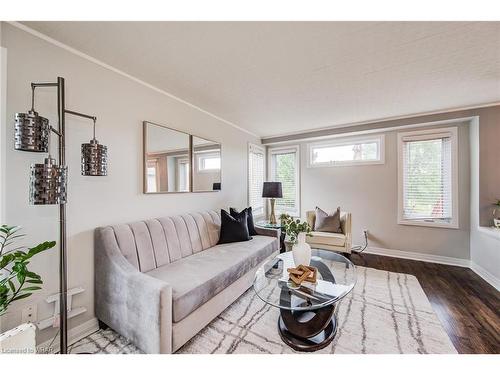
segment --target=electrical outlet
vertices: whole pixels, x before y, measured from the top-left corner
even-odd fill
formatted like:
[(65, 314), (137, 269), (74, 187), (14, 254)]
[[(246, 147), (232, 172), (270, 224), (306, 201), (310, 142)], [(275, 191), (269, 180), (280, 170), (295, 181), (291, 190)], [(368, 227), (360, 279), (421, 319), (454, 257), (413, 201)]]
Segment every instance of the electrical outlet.
[(33, 305), (29, 305), (25, 307), (22, 311), (22, 323), (35, 323), (37, 320), (37, 306), (38, 305), (34, 304)]

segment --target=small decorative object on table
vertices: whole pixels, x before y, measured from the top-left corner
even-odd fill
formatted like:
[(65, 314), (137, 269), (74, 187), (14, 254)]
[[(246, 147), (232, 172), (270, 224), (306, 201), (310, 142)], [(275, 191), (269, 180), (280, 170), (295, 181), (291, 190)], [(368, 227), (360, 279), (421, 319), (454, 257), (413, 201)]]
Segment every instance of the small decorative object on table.
[(286, 234), (289, 238), (289, 242), (293, 243), (292, 249), (293, 257), (296, 266), (301, 265), (309, 265), (311, 257), (311, 249), (310, 245), (305, 242), (306, 236), (311, 236), (311, 229), (310, 225), (306, 222), (301, 222), (300, 219), (293, 219), (291, 216), (286, 217), (280, 217), (284, 226)]
[(297, 285), (301, 285), (303, 281), (309, 282), (315, 284), (317, 280), (317, 268), (310, 266), (304, 266), (302, 264), (295, 268), (288, 268), (287, 270), (289, 274), (289, 278)]
[(500, 229), (500, 199), (497, 199), (497, 202), (493, 204), (494, 206), (493, 212), (493, 216), (494, 226), (499, 229)]

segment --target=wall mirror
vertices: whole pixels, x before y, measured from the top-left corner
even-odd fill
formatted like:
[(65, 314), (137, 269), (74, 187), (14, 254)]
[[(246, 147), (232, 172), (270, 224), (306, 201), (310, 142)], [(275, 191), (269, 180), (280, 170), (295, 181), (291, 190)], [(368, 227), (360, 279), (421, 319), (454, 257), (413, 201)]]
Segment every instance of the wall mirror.
[(192, 192), (213, 191), (221, 190), (221, 144), (216, 142), (195, 136), (192, 136), (192, 145), (193, 149), (192, 156), (193, 173), (192, 178)]
[(191, 158), (190, 135), (186, 133), (160, 125), (149, 122), (143, 122), (144, 151), (144, 193), (165, 193), (190, 192), (190, 174), (191, 176), (190, 162)]

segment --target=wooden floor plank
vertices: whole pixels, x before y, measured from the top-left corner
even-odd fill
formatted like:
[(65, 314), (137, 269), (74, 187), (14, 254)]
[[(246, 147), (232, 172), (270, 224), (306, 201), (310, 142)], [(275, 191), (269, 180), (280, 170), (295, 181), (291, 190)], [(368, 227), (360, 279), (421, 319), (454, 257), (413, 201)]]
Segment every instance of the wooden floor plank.
[(459, 353), (500, 354), (500, 293), (490, 285), (468, 268), (416, 261), (363, 253), (349, 255), (354, 264), (388, 271), (411, 274), (417, 277), (433, 308), (455, 347)]

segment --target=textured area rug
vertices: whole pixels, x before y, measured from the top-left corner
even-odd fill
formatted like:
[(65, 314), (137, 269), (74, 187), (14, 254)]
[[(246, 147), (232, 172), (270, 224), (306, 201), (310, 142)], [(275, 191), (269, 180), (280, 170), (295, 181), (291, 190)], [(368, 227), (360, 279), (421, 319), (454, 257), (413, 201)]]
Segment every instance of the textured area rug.
[[(338, 313), (338, 332), (332, 343), (327, 347), (314, 353), (353, 353), (357, 354), (372, 353), (433, 353), (457, 353), (450, 340), (440, 323), (418, 281), (414, 276), (361, 267), (357, 267), (357, 283), (353, 291), (341, 302)], [(263, 303), (251, 288), (204, 329), (180, 349), (177, 353), (221, 353), (226, 354), (265, 353), (269, 354), (288, 353), (296, 352), (281, 341), (277, 328), (279, 309)], [(112, 330), (99, 331), (74, 344), (71, 348), (71, 352), (111, 353), (141, 353), (138, 349)]]

